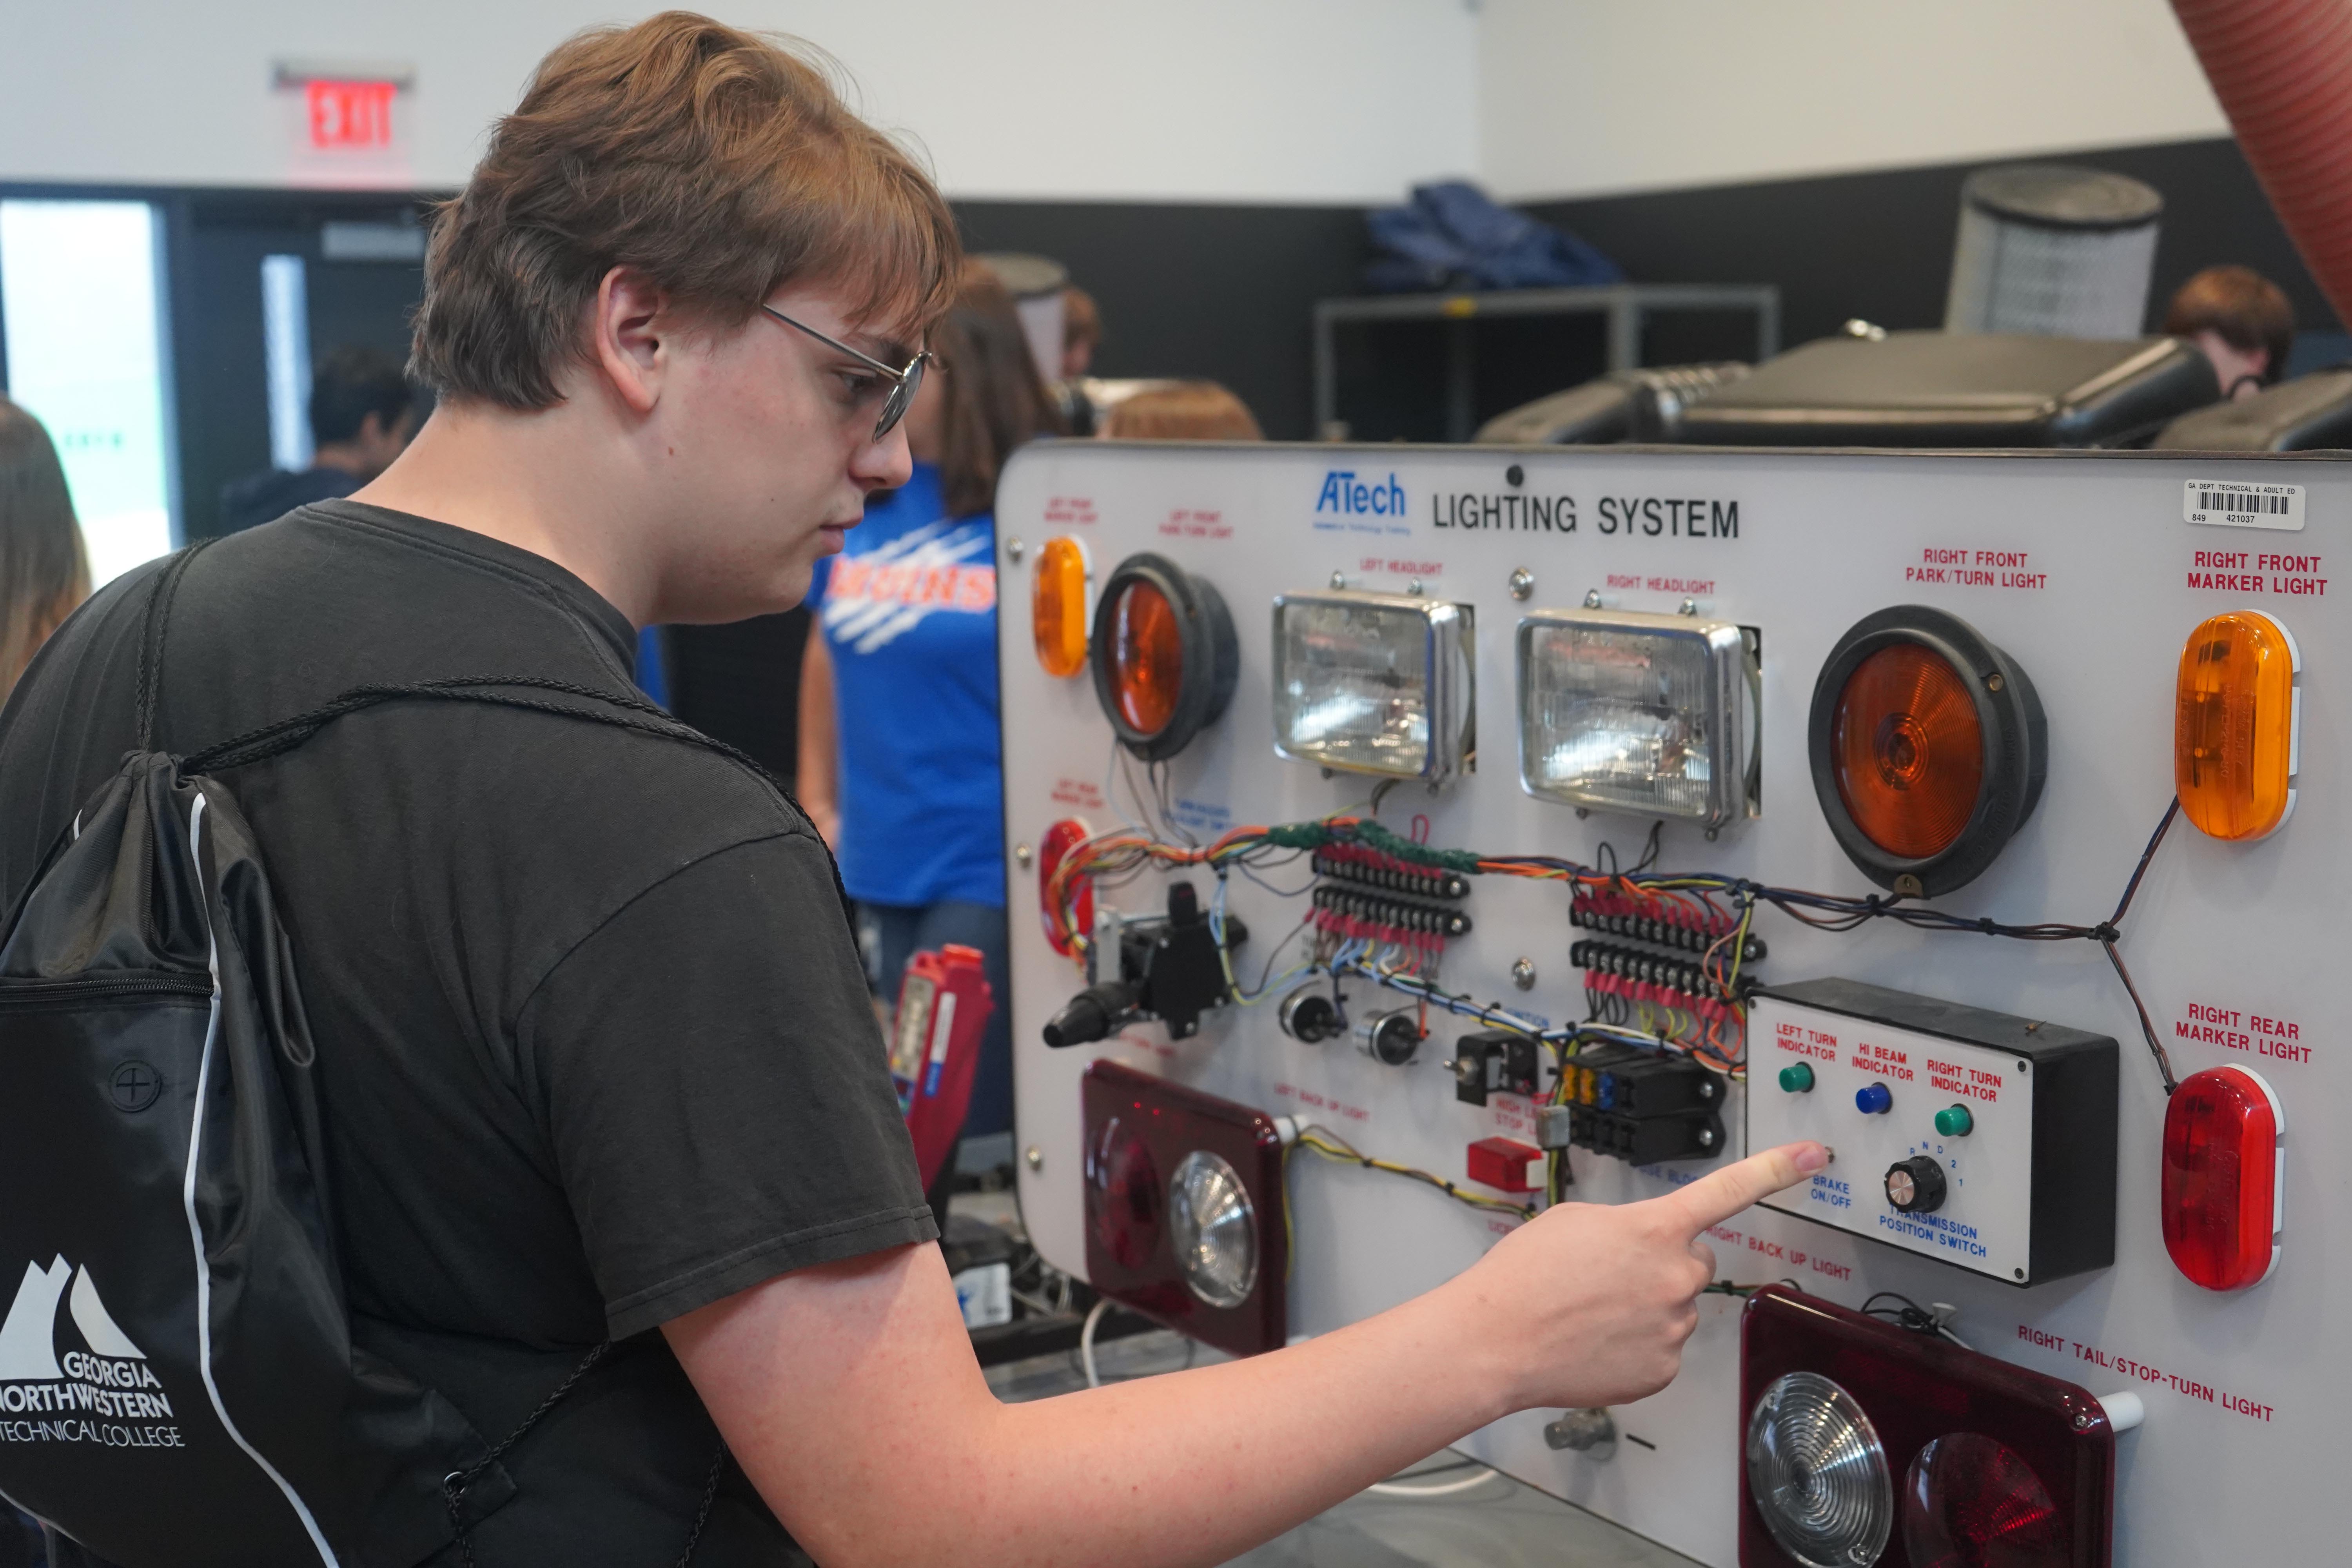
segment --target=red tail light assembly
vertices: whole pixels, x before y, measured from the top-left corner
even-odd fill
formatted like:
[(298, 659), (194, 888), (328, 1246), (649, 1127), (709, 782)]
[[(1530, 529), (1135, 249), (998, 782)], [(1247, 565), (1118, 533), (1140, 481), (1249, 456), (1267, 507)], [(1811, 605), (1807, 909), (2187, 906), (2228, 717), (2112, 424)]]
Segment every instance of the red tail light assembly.
[(2138, 1423), (2141, 1404), (2130, 1394), (2103, 1401), (2079, 1386), (1774, 1285), (1752, 1297), (1743, 1316), (1741, 1373), (1741, 1495), (1738, 1560), (1742, 1568), (2100, 1568), (2110, 1563), (2116, 1434)]
[(1834, 647), (1814, 686), (1809, 729), (1810, 760), (1817, 797), (1839, 845), (1871, 879), (1906, 897), (1934, 896), (1961, 887), (1986, 870), (2038, 804), (2046, 772), (2046, 718), (2035, 689), (2022, 668), (1958, 617), (1929, 606), (1906, 605), (1876, 611), (1849, 629)]
[(2221, 1067), (2195, 1073), (2180, 1082), (2167, 1102), (2162, 1144), (2160, 1205), (2166, 1250), (2184, 1276), (2200, 1287), (2221, 1292), (2243, 1289), (2267, 1279), (2278, 1264), (2284, 1224), (2284, 1110), (2275, 1094), (2261, 1075), (2239, 1067)]
[(1239, 1356), (1280, 1347), (1287, 1340), (1287, 1260), (1281, 1138), (1273, 1118), (1255, 1110), (1107, 1060), (1090, 1064), (1082, 1081), (1087, 1269), (1094, 1289), (1171, 1328)]

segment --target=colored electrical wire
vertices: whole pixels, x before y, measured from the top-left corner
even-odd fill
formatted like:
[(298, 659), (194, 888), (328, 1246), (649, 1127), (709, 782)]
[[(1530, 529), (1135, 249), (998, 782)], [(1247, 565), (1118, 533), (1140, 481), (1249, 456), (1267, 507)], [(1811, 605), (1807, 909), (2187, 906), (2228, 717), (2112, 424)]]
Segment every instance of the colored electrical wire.
[[(1284, 1152), (1286, 1176), (1290, 1154), (1302, 1147), (1323, 1158), (1406, 1178), (1433, 1187), (1455, 1201), (1477, 1209), (1531, 1218), (1539, 1211), (1536, 1205), (1521, 1205), (1466, 1190), (1433, 1173), (1362, 1153), (1336, 1134), (1320, 1126), (1313, 1124), (1301, 1127), (1292, 1144)], [(1290, 1205), (1285, 1203), (1286, 1228), (1289, 1226)]]
[[(1832, 895), (1713, 874), (1657, 872), (1658, 836), (1654, 830), (1634, 867), (1617, 870), (1613, 851), (1603, 846), (1606, 868), (1547, 856), (1505, 856), (1435, 847), (1396, 832), (1370, 816), (1339, 815), (1309, 822), (1233, 828), (1205, 847), (1168, 844), (1139, 830), (1104, 834), (1072, 847), (1044, 890), (1056, 933), (1083, 953), (1089, 934), (1076, 931), (1069, 911), (1082, 880), (1116, 881), (1150, 868), (1204, 864), (1223, 877), (1230, 867), (1264, 863), (1275, 855), (1351, 843), (1409, 864), (1459, 872), (1564, 881), (1647, 903), (1677, 924), (1717, 927), (1737, 910), (1738, 924), (1704, 954), (1703, 968), (1718, 981), (1737, 1016), (1737, 986), (1757, 905), (1765, 903), (1815, 930), (1842, 933), (1882, 919), (1919, 930), (2038, 942), (2090, 941), (2098, 943), (2127, 993), (2168, 1095), (2177, 1084), (2167, 1052), (2119, 950), (2120, 925), (2179, 808), (2175, 798), (2152, 834), (2111, 917), (2095, 926), (2056, 922), (2012, 923), (1961, 915), (1894, 897)], [(1417, 962), (1366, 964), (1360, 957), (1346, 967), (1445, 1010), (1523, 1033), (1551, 1035), (1497, 1005), (1481, 1005), (1416, 977)], [(1717, 1027), (1694, 1042), (1677, 1037), (1665, 1040), (1726, 1071), (1738, 1068), (1742, 1053), (1730, 1047)], [(1583, 1027), (1610, 1023), (1596, 1016)], [(1326, 961), (1336, 974), (1344, 965)]]

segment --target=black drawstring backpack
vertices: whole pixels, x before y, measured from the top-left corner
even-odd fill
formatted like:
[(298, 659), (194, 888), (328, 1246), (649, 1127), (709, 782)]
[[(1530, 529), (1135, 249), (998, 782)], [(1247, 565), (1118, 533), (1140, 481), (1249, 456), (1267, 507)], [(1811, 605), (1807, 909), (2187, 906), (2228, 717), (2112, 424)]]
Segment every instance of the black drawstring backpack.
[[(504, 1441), (490, 1445), (447, 1400), (353, 1343), (345, 1307), (312, 1069), (318, 1054), (254, 835), (216, 773), (291, 751), (339, 717), (391, 700), (459, 700), (521, 708), (647, 732), (754, 763), (642, 704), (582, 687), (514, 677), (357, 689), (316, 710), (178, 760), (151, 749), (169, 606), (194, 548), (160, 574), (150, 601), (139, 661), (139, 749), (77, 816), (0, 931), (0, 1292), (14, 1289), (0, 1325), (0, 1496), (120, 1568), (297, 1564), (409, 1568), (451, 1548), (471, 1565), (470, 1527), (516, 1495), (500, 1458), (595, 1364), (601, 1345)], [(611, 713), (515, 695), (497, 688), (555, 689), (637, 711)], [(681, 1558), (691, 1560), (726, 1460), (721, 1445)]]

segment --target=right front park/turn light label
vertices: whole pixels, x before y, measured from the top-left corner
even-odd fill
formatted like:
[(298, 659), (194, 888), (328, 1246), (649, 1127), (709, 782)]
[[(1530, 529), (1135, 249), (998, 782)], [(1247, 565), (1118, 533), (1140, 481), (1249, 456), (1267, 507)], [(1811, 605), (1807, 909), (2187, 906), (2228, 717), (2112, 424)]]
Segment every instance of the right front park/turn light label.
[(1834, 1151), (1831, 1166), (1763, 1205), (2021, 1287), (2107, 1267), (2114, 1263), (2118, 1052), (2113, 1037), (1845, 980), (1824, 979), (1768, 988), (1757, 994), (1748, 1023), (1753, 1071), (1748, 1100), (1749, 1149), (1812, 1139)]
[(1986, 870), (2036, 807), (2046, 773), (2046, 724), (2041, 702), (2024, 669), (1958, 617), (1928, 606), (1906, 605), (1875, 611), (1840, 637), (1816, 680), (1809, 724), (1809, 758), (1817, 797), (1841, 847), (1872, 880), (1905, 897), (1932, 896), (1960, 888)]

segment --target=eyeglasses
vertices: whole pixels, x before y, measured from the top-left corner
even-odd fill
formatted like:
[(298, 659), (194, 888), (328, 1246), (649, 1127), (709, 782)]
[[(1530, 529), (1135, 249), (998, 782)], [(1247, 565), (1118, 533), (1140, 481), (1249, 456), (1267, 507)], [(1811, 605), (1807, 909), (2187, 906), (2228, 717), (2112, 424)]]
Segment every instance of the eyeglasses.
[(926, 364), (935, 357), (928, 351), (919, 353), (903, 370), (896, 369), (762, 303), (763, 312), (891, 379), (893, 385), (884, 400), (871, 438), (878, 442), (903, 418), (923, 380)]

